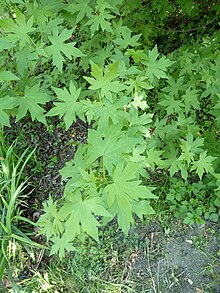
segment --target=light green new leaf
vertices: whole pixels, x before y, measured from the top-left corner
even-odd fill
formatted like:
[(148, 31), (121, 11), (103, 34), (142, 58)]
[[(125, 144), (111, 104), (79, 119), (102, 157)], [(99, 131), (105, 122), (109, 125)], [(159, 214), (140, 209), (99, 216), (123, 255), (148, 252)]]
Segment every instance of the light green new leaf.
[(201, 180), (204, 173), (212, 173), (214, 172), (213, 168), (212, 163), (216, 158), (211, 156), (207, 156), (207, 150), (200, 154), (199, 160), (194, 162), (192, 167), (191, 170), (196, 170), (197, 173), (200, 179)]
[(112, 81), (118, 77), (117, 71), (118, 71), (119, 62), (116, 62), (107, 66), (103, 74), (103, 71), (98, 65), (91, 61), (91, 67), (92, 71), (91, 71), (93, 78), (87, 77), (83, 77), (92, 85), (88, 88), (94, 90), (101, 90), (101, 95), (104, 99), (105, 96), (108, 100), (112, 101), (112, 92), (117, 93), (127, 88), (126, 87), (126, 86), (122, 84), (118, 81)]
[(0, 125), (2, 126), (6, 126), (10, 127), (9, 115), (8, 114), (5, 110), (13, 109), (15, 107), (16, 103), (16, 99), (14, 97), (6, 96), (1, 98), (0, 99)]
[(142, 99), (144, 99), (144, 98), (143, 94), (138, 95), (136, 92), (134, 95), (133, 101), (130, 104), (129, 102), (128, 108), (131, 104), (135, 109), (141, 108), (140, 109), (144, 110), (150, 107), (148, 106), (146, 101)]
[(58, 212), (57, 201), (53, 201), (53, 200), (50, 196), (49, 199), (45, 202), (43, 204), (44, 210), (44, 214), (39, 218), (38, 223), (37, 223), (40, 228), (39, 233), (44, 234), (47, 238), (48, 241), (52, 236), (57, 235), (61, 235), (59, 234), (63, 232), (63, 224), (62, 220), (63, 220), (60, 216)]
[(16, 98), (16, 106), (18, 106), (18, 108), (16, 116), (16, 122), (23, 118), (27, 113), (29, 111), (31, 115), (32, 120), (34, 121), (35, 119), (45, 124), (46, 124), (46, 122), (44, 114), (45, 110), (38, 104), (43, 105), (44, 105), (51, 100), (51, 98), (48, 94), (41, 90), (38, 84), (32, 87), (26, 86), (25, 88), (25, 92), (24, 96), (20, 96)]
[(54, 243), (51, 248), (50, 255), (52, 255), (58, 253), (61, 260), (65, 255), (65, 251), (69, 252), (72, 251), (76, 251), (76, 249), (71, 242), (68, 241), (68, 239), (66, 239), (66, 235), (65, 235), (60, 238), (61, 237), (56, 236), (51, 239)]
[(131, 221), (127, 222), (126, 217), (128, 216), (129, 219), (131, 219), (132, 209), (132, 204), (140, 199), (138, 198), (147, 199), (154, 199), (158, 198), (151, 192), (154, 189), (152, 188), (140, 185), (142, 181), (136, 180), (139, 169), (139, 164), (133, 163), (128, 163), (125, 167), (123, 161), (118, 163), (113, 172), (112, 179), (113, 182), (107, 185), (104, 190), (107, 194), (107, 202), (109, 207), (116, 203), (116, 206), (118, 206), (116, 213), (118, 214), (119, 210), (120, 219), (124, 214), (124, 224), (122, 220), (121, 222), (123, 226), (121, 226), (119, 222), (120, 226), (126, 234)]
[(0, 20), (0, 26), (4, 27), (6, 33), (9, 33), (7, 37), (10, 41), (15, 42), (19, 41), (20, 48), (22, 49), (26, 44), (27, 43), (31, 43), (31, 39), (29, 35), (31, 33), (35, 31), (35, 28), (31, 25), (33, 25), (33, 17), (32, 15), (26, 23), (25, 15), (21, 13), (20, 9), (15, 8), (16, 17), (15, 19), (15, 23), (13, 20), (9, 19), (4, 20)]
[(89, 235), (99, 243), (98, 236), (98, 229), (99, 223), (94, 215), (98, 215), (107, 217), (111, 216), (103, 206), (102, 198), (96, 197), (84, 200), (82, 200), (82, 196), (79, 191), (75, 191), (72, 195), (69, 195), (66, 201), (60, 211), (60, 215), (65, 218), (66, 222), (65, 223), (66, 229), (65, 234), (69, 241), (73, 240), (77, 236), (81, 230)]
[(121, 159), (123, 154), (131, 152), (133, 148), (138, 141), (136, 138), (132, 138), (128, 137), (123, 133), (119, 133), (116, 125), (116, 127), (109, 128), (108, 134), (104, 135), (98, 130), (93, 130), (89, 129), (88, 136), (88, 162), (92, 163), (99, 158), (103, 158), (103, 163), (105, 167), (110, 174), (112, 171), (113, 165), (117, 165), (117, 164)]
[(60, 118), (64, 117), (64, 121), (66, 128), (67, 131), (72, 124), (72, 123), (76, 121), (76, 115), (79, 115), (82, 108), (82, 104), (80, 102), (76, 102), (80, 95), (81, 89), (81, 88), (77, 89), (71, 80), (70, 84), (69, 91), (65, 88), (64, 89), (54, 88), (53, 86), (53, 89), (57, 95), (57, 99), (61, 101), (60, 102), (56, 102), (55, 101), (54, 106), (47, 114), (47, 116), (54, 116), (59, 115)]
[(53, 61), (53, 65), (57, 67), (60, 72), (62, 73), (63, 69), (63, 63), (65, 59), (64, 58), (62, 54), (63, 53), (69, 60), (73, 57), (81, 57), (85, 56), (79, 49), (74, 47), (76, 43), (77, 42), (65, 43), (64, 42), (70, 39), (74, 30), (74, 29), (70, 30), (64, 29), (59, 35), (58, 31), (58, 27), (53, 30), (53, 35), (49, 36), (48, 35), (49, 40), (51, 43), (51, 45), (45, 48), (45, 50), (49, 56), (52, 56)]
[(171, 61), (164, 56), (158, 60), (157, 59), (159, 55), (158, 50), (156, 45), (152, 50), (153, 51), (149, 51), (148, 55), (148, 59), (146, 62), (145, 60), (141, 61), (143, 64), (147, 66), (146, 75), (149, 79), (152, 84), (153, 82), (154, 77), (155, 78), (159, 79), (164, 78), (168, 78), (167, 73), (166, 75), (167, 69), (167, 68), (176, 62)]

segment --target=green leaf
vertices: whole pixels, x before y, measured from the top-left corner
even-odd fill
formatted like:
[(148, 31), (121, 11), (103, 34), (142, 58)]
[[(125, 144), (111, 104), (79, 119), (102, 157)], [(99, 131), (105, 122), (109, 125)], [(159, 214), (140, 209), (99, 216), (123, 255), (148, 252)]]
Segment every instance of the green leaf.
[(15, 80), (19, 80), (21, 78), (19, 78), (10, 71), (6, 71), (0, 70), (0, 82), (7, 81)]
[(65, 59), (64, 58), (62, 54), (64, 54), (69, 60), (73, 57), (81, 57), (85, 56), (79, 49), (74, 47), (76, 43), (76, 42), (63, 43), (66, 41), (70, 39), (74, 30), (74, 29), (70, 30), (64, 29), (59, 35), (57, 27), (55, 28), (52, 35), (48, 36), (49, 40), (51, 43), (51, 45), (46, 47), (45, 50), (49, 56), (52, 56), (53, 61), (53, 65), (57, 67), (60, 72), (62, 73), (63, 69), (63, 63)]
[(61, 101), (60, 102), (56, 102), (55, 101), (54, 106), (47, 114), (47, 116), (54, 116), (59, 115), (60, 118), (64, 117), (64, 121), (67, 131), (74, 121), (75, 123), (76, 121), (76, 115), (79, 115), (82, 108), (82, 104), (76, 100), (79, 99), (81, 88), (77, 89), (71, 80), (70, 84), (69, 91), (65, 88), (64, 89), (54, 88), (53, 86), (53, 89), (57, 95), (57, 99)]
[(118, 93), (123, 90), (126, 89), (126, 86), (122, 84), (118, 81), (112, 81), (118, 77), (117, 70), (118, 72), (118, 67), (119, 63), (117, 62), (114, 63), (107, 66), (103, 75), (103, 70), (96, 64), (91, 61), (92, 76), (95, 78), (85, 77), (84, 77), (91, 85), (89, 88), (93, 90), (101, 90), (101, 95), (104, 99), (105, 96), (108, 100), (112, 101), (112, 92), (114, 93)]
[(14, 43), (13, 45), (9, 40), (8, 41), (6, 37), (4, 38), (5, 37), (1, 37), (0, 40), (0, 52), (4, 50), (10, 49), (14, 47)]
[(135, 109), (141, 108), (140, 109), (144, 110), (150, 107), (148, 106), (146, 101), (142, 99), (144, 99), (144, 98), (143, 94), (138, 95), (136, 92), (134, 95), (133, 101), (129, 103), (128, 108), (131, 104)]
[(195, 154), (198, 154), (202, 152), (202, 147), (204, 143), (204, 139), (202, 138), (197, 137), (195, 141), (194, 138), (191, 132), (188, 132), (187, 137), (186, 135), (186, 140), (182, 139), (179, 139), (181, 143), (180, 145), (182, 152), (181, 150), (181, 155), (179, 156), (178, 161), (182, 161), (180, 160), (187, 162), (187, 163), (189, 167), (190, 163), (194, 161), (194, 158)]
[(114, 43), (117, 44), (120, 48), (125, 49), (129, 46), (134, 47), (139, 45), (141, 44), (137, 42), (139, 39), (141, 35), (141, 34), (136, 35), (131, 37), (131, 32), (132, 32), (127, 26), (123, 26), (121, 29), (121, 38), (114, 40)]
[(121, 120), (124, 115), (124, 109), (126, 105), (130, 100), (130, 98), (128, 97), (122, 97), (118, 98), (114, 96), (112, 98), (112, 102), (104, 98), (103, 103), (104, 101), (103, 105), (102, 105), (95, 107), (94, 111), (96, 115), (96, 119), (100, 119), (98, 121), (100, 127), (99, 128), (101, 131), (105, 129), (109, 126), (112, 121), (113, 124), (117, 124)]
[(89, 25), (91, 30), (91, 32), (92, 36), (95, 32), (96, 31), (98, 31), (101, 26), (102, 31), (107, 31), (113, 33), (113, 31), (111, 27), (111, 22), (110, 24), (109, 20), (115, 17), (107, 10), (113, 8), (107, 1), (99, 0), (97, 0), (96, 11), (96, 13), (89, 16), (89, 20), (87, 21), (85, 25)]
[(107, 217), (111, 216), (104, 207), (101, 197), (95, 197), (88, 199), (82, 200), (82, 196), (79, 191), (75, 191), (74, 193), (69, 195), (60, 211), (60, 215), (65, 219), (65, 229), (66, 227), (65, 234), (69, 241), (73, 240), (79, 233), (80, 229), (89, 235), (99, 243), (98, 235), (98, 231), (97, 227), (100, 225), (96, 218), (93, 214)]
[(147, 66), (146, 75), (149, 79), (152, 84), (154, 79), (154, 78), (159, 79), (164, 78), (168, 79), (168, 77), (166, 73), (168, 67), (175, 63), (174, 61), (171, 61), (164, 56), (158, 60), (157, 59), (159, 55), (158, 50), (156, 45), (152, 50), (153, 51), (149, 51), (148, 56), (148, 60), (146, 61), (141, 61), (143, 64)]
[(88, 136), (88, 162), (92, 163), (99, 158), (103, 158), (103, 164), (110, 174), (112, 171), (113, 165), (117, 165), (117, 164), (121, 159), (123, 155), (132, 151), (132, 149), (138, 141), (136, 138), (131, 138), (127, 137), (124, 133), (120, 132), (120, 128), (116, 127), (109, 128), (107, 134), (103, 135), (100, 130), (93, 130), (89, 129)]
[(10, 127), (9, 114), (4, 110), (13, 109), (15, 107), (16, 103), (16, 99), (14, 97), (6, 96), (1, 98), (0, 99), (0, 125), (5, 126), (6, 126)]
[(45, 110), (40, 106), (38, 105), (45, 105), (46, 103), (47, 102), (51, 100), (51, 97), (40, 88), (39, 85), (36, 85), (32, 87), (28, 86), (25, 87), (25, 92), (24, 96), (20, 96), (16, 98), (16, 106), (18, 106), (18, 108), (16, 116), (16, 122), (23, 118), (27, 113), (29, 111), (31, 115), (32, 120), (34, 121), (35, 119), (45, 124), (46, 124), (46, 122), (44, 114)]
[(142, 220), (144, 215), (148, 215), (155, 214), (155, 213), (154, 209), (150, 206), (150, 202), (146, 200), (138, 200), (140, 201), (136, 201), (132, 203), (132, 211)]
[(184, 102), (185, 108), (185, 112), (188, 113), (191, 109), (192, 108), (198, 110), (200, 109), (200, 104), (198, 100), (199, 92), (199, 91), (194, 89), (188, 88), (186, 91), (185, 95), (182, 96), (182, 101)]
[(33, 25), (33, 17), (32, 15), (26, 23), (25, 15), (21, 13), (21, 11), (17, 8), (15, 8), (16, 17), (15, 19), (15, 23), (14, 21), (10, 19), (4, 20), (0, 20), (0, 25), (5, 28), (5, 32), (8, 33), (12, 33), (7, 36), (9, 41), (14, 42), (15, 42), (19, 41), (20, 49), (22, 49), (26, 44), (27, 43), (31, 43), (32, 41), (29, 35), (31, 33), (35, 31), (35, 28), (31, 25)]
[(179, 113), (183, 110), (181, 109), (184, 108), (184, 104), (179, 100), (175, 100), (173, 96), (169, 96), (165, 95), (163, 98), (163, 100), (157, 104), (164, 106), (165, 108), (166, 106), (167, 115), (170, 115), (175, 113)]
[(71, 242), (69, 242), (65, 235), (61, 237), (57, 236), (56, 236), (51, 239), (54, 243), (51, 248), (50, 255), (52, 255), (58, 253), (61, 260), (65, 255), (65, 251), (69, 252), (72, 251), (76, 251), (76, 249)]
[(147, 150), (146, 154), (147, 156), (146, 161), (147, 165), (153, 169), (153, 170), (155, 169), (155, 165), (160, 166), (162, 162), (161, 158), (160, 157), (164, 151), (158, 151), (152, 148), (149, 150)]
[(207, 156), (207, 150), (200, 154), (199, 160), (194, 162), (192, 168), (191, 166), (191, 171), (195, 169), (200, 179), (201, 180), (204, 173), (212, 173), (214, 172), (213, 168), (212, 163), (216, 158), (211, 156)]
[(133, 163), (129, 163), (124, 166), (124, 162), (122, 161), (118, 163), (113, 172), (112, 179), (113, 182), (107, 185), (104, 190), (107, 194), (107, 203), (110, 208), (113, 204), (115, 202), (118, 208), (116, 212), (120, 217), (124, 218), (125, 223), (121, 220), (119, 224), (123, 231), (127, 234), (130, 223), (131, 216), (132, 212), (132, 204), (137, 201), (141, 198), (144, 199), (148, 199), (152, 198), (153, 199), (157, 198), (151, 191), (154, 189), (152, 188), (141, 185), (141, 181), (137, 180), (136, 179), (139, 172), (139, 164)]
[(78, 13), (77, 14), (76, 20), (76, 24), (79, 23), (86, 15), (89, 19), (90, 18), (92, 14), (92, 10), (90, 6), (88, 5), (90, 1), (91, 0), (87, 0), (81, 1), (82, 0), (77, 0), (76, 3), (70, 4), (64, 9), (66, 10), (72, 14)]

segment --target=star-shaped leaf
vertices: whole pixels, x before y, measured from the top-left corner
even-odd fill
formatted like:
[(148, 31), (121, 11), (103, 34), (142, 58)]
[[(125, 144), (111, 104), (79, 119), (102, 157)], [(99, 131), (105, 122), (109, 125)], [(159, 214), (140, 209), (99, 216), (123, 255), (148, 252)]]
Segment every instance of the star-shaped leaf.
[(131, 32), (132, 32), (127, 26), (123, 26), (121, 29), (121, 38), (114, 40), (115, 45), (116, 44), (123, 49), (125, 49), (129, 46), (134, 47), (140, 45), (140, 43), (138, 43), (139, 37), (140, 39), (141, 34), (135, 35), (131, 37)]
[(69, 252), (72, 251), (76, 251), (76, 249), (71, 242), (68, 241), (68, 239), (66, 239), (66, 235), (62, 236), (63, 237), (56, 236), (51, 239), (54, 243), (51, 248), (50, 255), (56, 254), (58, 253), (60, 259), (62, 259), (65, 255), (65, 251)]
[(126, 86), (122, 84), (118, 81), (112, 81), (118, 77), (118, 76), (117, 72), (119, 63), (117, 62), (114, 63), (107, 66), (103, 74), (103, 71), (99, 66), (91, 61), (92, 76), (95, 78), (88, 77), (84, 77), (91, 85), (89, 88), (93, 90), (100, 90), (101, 95), (102, 97), (106, 97), (108, 100), (112, 101), (112, 92), (117, 93), (127, 88), (126, 87)]
[(185, 93), (182, 97), (182, 101), (184, 102), (185, 108), (185, 112), (187, 113), (189, 112), (191, 108), (198, 110), (200, 109), (200, 104), (198, 99), (199, 93), (199, 91), (194, 89), (188, 88)]
[(86, 0), (82, 1), (81, 0), (77, 0), (76, 3), (70, 4), (69, 4), (65, 10), (66, 10), (72, 14), (77, 13), (76, 22), (76, 24), (80, 22), (85, 16), (90, 17), (92, 13), (92, 9), (91, 8), (88, 4), (89, 4), (90, 0)]
[(167, 69), (167, 68), (173, 64), (175, 62), (171, 61), (164, 56), (158, 60), (157, 59), (159, 55), (158, 50), (156, 45), (152, 50), (153, 51), (149, 51), (148, 55), (148, 59), (146, 62), (145, 60), (141, 61), (143, 64), (147, 66), (146, 75), (149, 79), (152, 84), (154, 79), (154, 78), (159, 79), (164, 78), (168, 78), (167, 73), (166, 75)]
[(107, 217), (111, 216), (104, 207), (103, 203), (101, 198), (97, 196), (92, 198), (83, 200), (81, 192), (77, 189), (74, 193), (69, 195), (60, 211), (60, 215), (66, 220), (65, 224), (66, 228), (65, 232), (66, 238), (70, 241), (74, 239), (78, 235), (81, 230), (89, 235), (98, 242), (98, 229), (99, 223), (94, 215), (98, 215)]
[(204, 173), (212, 173), (214, 172), (213, 168), (212, 163), (216, 158), (211, 156), (207, 156), (207, 150), (200, 154), (199, 160), (194, 162), (192, 167), (191, 170), (196, 170), (197, 173), (200, 179), (201, 180)]
[(182, 110), (183, 107), (184, 109), (184, 104), (179, 100), (175, 100), (173, 96), (164, 95), (162, 101), (157, 104), (159, 104), (165, 107), (166, 107), (167, 115), (168, 115), (176, 113), (180, 113)]
[(71, 59), (73, 57), (80, 57), (85, 56), (79, 49), (74, 47), (76, 43), (76, 42), (65, 43), (65, 41), (69, 40), (73, 33), (74, 29), (70, 30), (64, 29), (59, 35), (58, 31), (58, 28), (54, 28), (52, 36), (48, 36), (49, 40), (52, 44), (45, 48), (45, 50), (49, 56), (52, 56), (54, 67), (55, 65), (62, 74), (64, 58), (62, 54), (64, 54), (67, 58)]
[(117, 206), (116, 213), (119, 214), (120, 219), (124, 217), (124, 223), (120, 220), (119, 224), (123, 230), (127, 234), (130, 224), (132, 217), (131, 218), (132, 212), (132, 204), (140, 199), (138, 198), (145, 199), (153, 199), (158, 198), (151, 192), (153, 189), (146, 186), (142, 186), (140, 180), (136, 180), (139, 169), (139, 164), (135, 163), (129, 163), (125, 166), (123, 161), (120, 161), (115, 168), (113, 172), (112, 179), (112, 183), (108, 184), (105, 188), (105, 192), (107, 193), (107, 203), (110, 208), (114, 203)]
[(25, 15), (21, 13), (21, 11), (17, 8), (15, 8), (15, 15), (16, 13), (15, 23), (14, 21), (10, 19), (4, 20), (0, 20), (0, 25), (5, 28), (5, 32), (9, 33), (9, 35), (7, 36), (10, 41), (15, 42), (19, 41), (20, 49), (22, 49), (26, 44), (27, 43), (31, 43), (31, 39), (29, 35), (31, 33), (35, 31), (35, 28), (31, 25), (33, 25), (33, 17), (32, 15), (26, 23)]
[(120, 131), (120, 128), (117, 129), (117, 125), (114, 127), (109, 127), (107, 135), (106, 133), (104, 136), (100, 130), (89, 130), (88, 135), (88, 162), (93, 162), (99, 158), (103, 158), (103, 164), (110, 174), (112, 171), (113, 165), (117, 165), (117, 164), (121, 159), (123, 154), (127, 153), (132, 152), (132, 149), (138, 141), (137, 138), (129, 137)]
[(76, 121), (76, 115), (79, 115), (80, 111), (82, 108), (82, 104), (76, 100), (80, 97), (81, 88), (77, 89), (73, 83), (74, 82), (70, 82), (70, 86), (69, 91), (65, 88), (64, 89), (54, 88), (53, 86), (53, 89), (57, 95), (57, 99), (60, 101), (54, 103), (54, 107), (47, 113), (47, 116), (54, 116), (58, 115), (60, 118), (64, 117), (64, 121), (67, 131), (74, 121), (75, 123)]
[(24, 96), (20, 96), (16, 98), (16, 106), (18, 106), (18, 108), (16, 116), (16, 121), (18, 121), (24, 117), (27, 113), (29, 111), (31, 115), (32, 120), (34, 121), (35, 119), (45, 124), (46, 124), (46, 122), (44, 114), (45, 110), (40, 106), (38, 105), (45, 105), (46, 103), (47, 102), (51, 100), (51, 97), (46, 93), (40, 89), (39, 85), (36, 85), (32, 87), (26, 86), (25, 88), (25, 92)]

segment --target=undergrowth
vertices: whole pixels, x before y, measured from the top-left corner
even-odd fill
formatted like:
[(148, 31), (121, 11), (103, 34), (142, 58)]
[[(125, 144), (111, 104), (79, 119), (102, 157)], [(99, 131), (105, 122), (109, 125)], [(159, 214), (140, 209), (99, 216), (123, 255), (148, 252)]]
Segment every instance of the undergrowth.
[[(14, 1), (6, 0), (1, 4), (0, 35), (1, 66), (0, 75), (1, 90), (0, 99), (0, 126), (10, 135), (10, 126), (16, 127), (17, 123), (45, 125), (48, 133), (54, 133), (53, 120), (55, 116), (65, 127), (64, 133), (68, 134), (77, 120), (88, 126), (88, 137), (81, 143), (74, 143), (74, 156), (60, 171), (65, 188), (61, 197), (51, 194), (43, 204), (42, 214), (37, 223), (40, 234), (45, 236), (51, 255), (58, 254), (61, 260), (69, 253), (80, 253), (78, 243), (95, 240), (101, 246), (100, 231), (112, 223), (127, 236), (134, 223), (155, 216), (178, 219), (189, 225), (204, 224), (208, 221), (217, 222), (219, 218), (220, 194), (219, 125), (220, 121), (219, 30), (217, 19), (220, 9), (219, 3), (214, 1), (167, 1), (155, 0), (149, 1), (79, 0), (65, 1)], [(37, 163), (37, 155), (31, 163), (35, 172), (47, 168), (43, 162)], [(50, 166), (54, 166), (59, 160), (53, 155), (50, 159)], [(62, 149), (60, 137), (53, 147)], [(27, 142), (18, 142), (24, 149)], [(26, 135), (20, 131), (20, 139)], [(4, 230), (4, 221), (0, 221)], [(33, 141), (37, 140), (32, 133)]]

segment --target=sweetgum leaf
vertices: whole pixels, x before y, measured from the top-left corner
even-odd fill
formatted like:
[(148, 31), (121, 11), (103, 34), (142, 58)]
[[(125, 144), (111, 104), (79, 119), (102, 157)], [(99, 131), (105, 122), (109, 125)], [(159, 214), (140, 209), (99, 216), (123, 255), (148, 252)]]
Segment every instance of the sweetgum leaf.
[(121, 159), (123, 154), (131, 152), (133, 148), (138, 141), (136, 137), (128, 137), (123, 133), (118, 132), (117, 126), (109, 128), (108, 134), (103, 135), (100, 130), (93, 130), (89, 129), (88, 136), (88, 162), (92, 163), (99, 158), (103, 158), (103, 163), (105, 167), (110, 174), (112, 171), (113, 165), (117, 165), (117, 164)]
[(175, 63), (174, 61), (170, 61), (169, 59), (164, 56), (158, 60), (157, 59), (159, 55), (158, 50), (156, 45), (148, 54), (148, 59), (147, 61), (143, 60), (141, 62), (145, 65), (147, 66), (146, 75), (149, 79), (152, 84), (154, 79), (155, 78), (159, 79), (163, 78), (168, 79), (168, 77), (166, 73), (168, 67)]
[(127, 26), (123, 26), (121, 29), (121, 38), (114, 40), (115, 45), (116, 44), (123, 49), (126, 49), (128, 46), (135, 47), (141, 44), (137, 42), (141, 36), (141, 34), (135, 35), (131, 37), (131, 32), (132, 32)]
[(25, 92), (24, 96), (20, 96), (16, 98), (16, 106), (18, 106), (16, 117), (16, 122), (23, 118), (27, 113), (29, 111), (31, 115), (32, 120), (34, 121), (35, 119), (45, 124), (46, 124), (46, 120), (44, 114), (45, 110), (40, 106), (38, 105), (45, 105), (46, 103), (47, 102), (51, 100), (51, 97), (40, 88), (38, 84), (32, 87), (28, 86), (25, 87)]
[(126, 234), (128, 233), (128, 230), (132, 221), (132, 205), (134, 202), (138, 202), (139, 198), (146, 199), (156, 199), (157, 197), (151, 192), (153, 189), (146, 186), (142, 186), (140, 180), (136, 180), (139, 169), (139, 164), (133, 163), (129, 163), (125, 165), (123, 161), (120, 161), (115, 168), (113, 172), (112, 178), (112, 182), (106, 186), (104, 190), (107, 194), (107, 202), (110, 209), (112, 205), (115, 204), (115, 211), (119, 218), (119, 225)]
[(65, 224), (66, 228), (65, 234), (69, 241), (73, 240), (80, 231), (80, 229), (89, 235), (99, 243), (98, 235), (98, 231), (97, 227), (100, 225), (96, 218), (93, 214), (107, 217), (111, 216), (104, 207), (101, 197), (95, 197), (88, 199), (83, 200), (80, 192), (76, 191), (71, 195), (69, 195), (60, 211), (60, 215), (66, 220)]
[(59, 34), (57, 26), (53, 31), (53, 34), (50, 36), (48, 36), (49, 40), (52, 44), (45, 48), (45, 50), (49, 56), (52, 56), (54, 67), (55, 65), (62, 74), (63, 68), (63, 63), (65, 59), (64, 60), (63, 53), (69, 60), (73, 57), (81, 57), (85, 56), (79, 49), (74, 47), (76, 43), (77, 42), (66, 43), (64, 42), (70, 39), (74, 30), (75, 29), (69, 30), (65, 29)]
[(123, 91), (127, 87), (118, 81), (112, 81), (118, 77), (117, 73), (119, 64), (120, 63), (116, 62), (107, 66), (103, 74), (103, 71), (98, 65), (91, 61), (92, 76), (95, 78), (85, 77), (84, 77), (91, 85), (89, 88), (93, 90), (99, 90), (100, 88), (101, 95), (104, 99), (105, 96), (108, 100), (112, 101), (112, 92), (117, 93)]
[(81, 90), (81, 88), (77, 89), (71, 80), (70, 84), (69, 91), (65, 88), (64, 89), (54, 88), (53, 89), (57, 95), (57, 99), (60, 101), (54, 103), (54, 107), (47, 113), (47, 116), (54, 116), (58, 115), (60, 118), (64, 117), (65, 126), (67, 131), (71, 125), (74, 122), (76, 122), (76, 117), (77, 113), (79, 115), (82, 108), (82, 104), (76, 100), (80, 99), (79, 98)]
[(89, 18), (92, 14), (92, 8), (88, 5), (90, 1), (91, 0), (87, 0), (81, 1), (82, 0), (77, 0), (76, 3), (70, 4), (64, 9), (73, 14), (77, 13), (76, 21), (76, 25), (78, 23), (86, 16)]
[(26, 23), (25, 15), (21, 13), (21, 11), (17, 8), (15, 8), (16, 17), (15, 19), (15, 23), (13, 20), (9, 19), (4, 20), (0, 20), (0, 24), (4, 29), (5, 27), (5, 32), (9, 33), (8, 36), (8, 40), (14, 42), (15, 42), (19, 41), (20, 49), (22, 49), (26, 44), (27, 43), (31, 43), (31, 40), (29, 34), (35, 31), (35, 29), (33, 26), (33, 16), (30, 17)]
[(54, 243), (51, 248), (50, 255), (52, 255), (58, 253), (60, 259), (62, 259), (65, 255), (65, 251), (69, 252), (72, 251), (76, 251), (76, 249), (71, 242), (70, 242), (66, 239), (65, 235), (61, 237), (57, 236), (56, 236), (51, 239)]
[(201, 180), (204, 173), (212, 173), (214, 172), (213, 168), (212, 163), (216, 158), (211, 156), (207, 156), (207, 150), (200, 154), (199, 160), (194, 162), (192, 167), (191, 170), (196, 170), (197, 173), (200, 179)]

